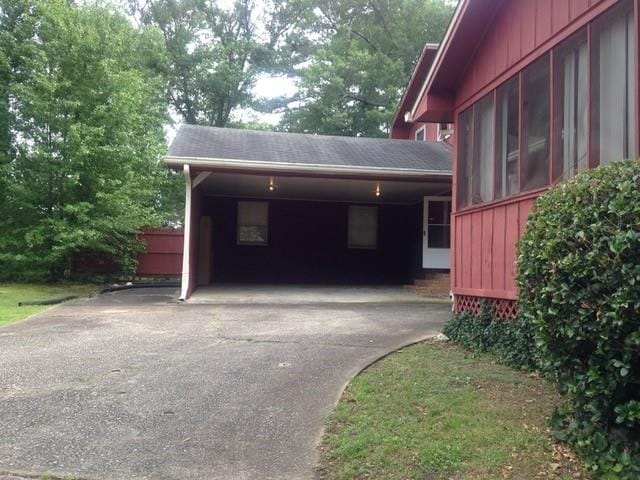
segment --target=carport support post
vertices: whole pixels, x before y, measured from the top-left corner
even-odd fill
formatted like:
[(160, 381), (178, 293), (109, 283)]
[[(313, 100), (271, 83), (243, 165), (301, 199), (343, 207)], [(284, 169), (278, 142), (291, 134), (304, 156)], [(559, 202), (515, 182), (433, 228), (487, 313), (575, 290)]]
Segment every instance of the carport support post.
[(189, 291), (190, 271), (190, 253), (191, 231), (191, 215), (192, 183), (189, 164), (185, 164), (183, 170), (185, 177), (185, 207), (184, 224), (183, 247), (182, 276), (180, 300), (186, 300)]

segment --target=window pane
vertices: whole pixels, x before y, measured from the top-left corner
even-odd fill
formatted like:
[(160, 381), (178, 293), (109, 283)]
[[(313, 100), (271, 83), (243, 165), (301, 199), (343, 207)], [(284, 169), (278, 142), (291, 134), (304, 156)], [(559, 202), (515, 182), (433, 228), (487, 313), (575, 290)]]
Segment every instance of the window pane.
[(548, 184), (549, 176), (550, 99), (549, 57), (545, 56), (527, 68), (523, 73), (523, 94), (522, 105), (523, 123), (522, 184), (522, 190), (525, 190), (542, 187)]
[(472, 199), (473, 203), (479, 203), (489, 201), (493, 199), (494, 161), (494, 101), (493, 94), (490, 94), (476, 104), (474, 108), (475, 113), (474, 124), (474, 142), (472, 176), (473, 180), (472, 185), (473, 189), (472, 194)]
[(472, 147), (471, 149), (472, 133), (472, 109), (470, 108), (463, 112), (459, 116), (458, 134), (457, 169), (457, 208), (463, 208), (469, 204), (469, 198), (471, 190), (470, 185), (471, 176), (470, 175)]
[(442, 201), (428, 200), (428, 223), (431, 224), (442, 225), (446, 225), (450, 224), (451, 202), (447, 201)]
[(438, 225), (428, 225), (428, 248), (450, 248), (450, 226)]
[(593, 93), (599, 114), (594, 115), (594, 136), (598, 142), (597, 159), (602, 164), (635, 156), (634, 111), (635, 94), (634, 89), (634, 69), (633, 20), (631, 12), (621, 15), (617, 15), (598, 31), (594, 51), (594, 74), (598, 76), (593, 82), (597, 90)]
[(377, 207), (354, 206), (350, 206), (348, 213), (348, 244), (349, 248), (364, 248), (375, 249), (377, 245)]
[(570, 40), (563, 46), (559, 47), (556, 57), (556, 66), (555, 97), (556, 101), (555, 120), (555, 160), (554, 179), (563, 178), (569, 178), (588, 167), (588, 152), (587, 133), (588, 125), (587, 96), (588, 75), (587, 64), (588, 54), (586, 37), (583, 33), (580, 36)]
[(268, 202), (238, 201), (238, 243), (243, 244), (247, 244), (266, 245), (268, 232)]
[(268, 206), (267, 202), (238, 201), (238, 223), (241, 225), (257, 225), (266, 226), (268, 223)]
[(519, 188), (518, 181), (519, 153), (519, 99), (518, 76), (498, 88), (496, 100), (496, 156), (497, 160), (496, 177), (496, 198), (500, 198), (517, 193)]
[(416, 132), (416, 137), (414, 138), (418, 141), (424, 141), (425, 137), (425, 132), (424, 128), (423, 128)]
[(244, 226), (240, 225), (239, 228), (239, 243), (248, 243), (263, 244), (267, 242), (267, 227), (263, 226)]

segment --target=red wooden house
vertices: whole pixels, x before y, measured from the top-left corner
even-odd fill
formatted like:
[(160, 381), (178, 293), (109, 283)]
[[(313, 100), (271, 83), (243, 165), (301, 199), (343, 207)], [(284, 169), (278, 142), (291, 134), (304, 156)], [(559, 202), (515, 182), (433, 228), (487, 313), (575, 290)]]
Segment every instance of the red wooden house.
[(402, 118), (407, 122), (454, 122), (454, 139), (451, 285), (457, 310), (477, 309), (481, 298), (490, 299), (497, 314), (506, 317), (514, 314), (517, 295), (515, 281), (516, 244), (526, 225), (527, 217), (536, 197), (552, 185), (588, 168), (637, 155), (640, 142), (638, 92), (638, 33), (640, 0), (460, 0), (450, 26), (414, 101)]

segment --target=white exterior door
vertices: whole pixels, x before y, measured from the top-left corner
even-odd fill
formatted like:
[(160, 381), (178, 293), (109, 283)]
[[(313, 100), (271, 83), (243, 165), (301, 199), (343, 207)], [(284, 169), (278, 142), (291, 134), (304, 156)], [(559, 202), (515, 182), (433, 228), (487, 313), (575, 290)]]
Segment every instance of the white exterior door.
[(428, 269), (450, 269), (450, 231), (451, 201), (451, 197), (424, 197), (423, 220), (423, 268)]

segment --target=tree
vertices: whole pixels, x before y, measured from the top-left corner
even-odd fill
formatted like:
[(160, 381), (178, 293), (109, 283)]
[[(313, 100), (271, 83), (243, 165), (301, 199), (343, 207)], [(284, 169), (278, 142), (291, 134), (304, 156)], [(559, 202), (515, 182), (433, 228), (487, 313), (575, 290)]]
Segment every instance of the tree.
[(280, 128), (285, 131), (354, 136), (367, 136), (378, 137), (387, 135), (392, 117), (425, 42), (441, 42), (453, 9), (449, 0), (330, 0), (316, 3), (316, 33), (320, 45), (311, 60), (300, 68), (300, 99), (286, 110)]
[(233, 109), (252, 105), (251, 89), (260, 73), (288, 72), (294, 64), (301, 61), (309, 50), (310, 41), (301, 32), (308, 20), (310, 13), (308, 0), (267, 0), (258, 4), (252, 0), (235, 0), (230, 10), (223, 8), (214, 0), (151, 0), (141, 7), (137, 0), (133, 0), (130, 4), (134, 13), (143, 24), (156, 26), (162, 31), (169, 59), (168, 76), (169, 80), (168, 97), (171, 104), (186, 123), (223, 127), (227, 125)]
[(7, 180), (5, 196), (0, 207), (0, 278), (58, 279), (70, 275), (74, 256), (83, 252), (97, 252), (115, 260), (125, 270), (131, 270), (139, 247), (134, 236), (141, 226), (159, 223), (165, 199), (161, 193), (170, 179), (160, 161), (165, 149), (163, 125), (167, 121), (164, 78), (157, 73), (167, 67), (162, 38), (157, 29), (135, 29), (125, 17), (108, 8), (92, 5), (77, 6), (64, 0), (0, 0), (0, 37), (8, 65), (5, 95), (10, 106), (7, 113), (11, 144), (5, 171)]

